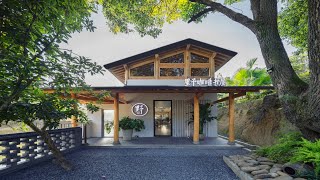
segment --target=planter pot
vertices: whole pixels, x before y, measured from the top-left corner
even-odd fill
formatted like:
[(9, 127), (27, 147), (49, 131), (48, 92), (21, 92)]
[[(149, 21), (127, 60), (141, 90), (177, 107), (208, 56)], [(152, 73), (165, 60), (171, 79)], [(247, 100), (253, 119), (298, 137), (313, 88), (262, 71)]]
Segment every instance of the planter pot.
[(126, 130), (122, 130), (123, 134), (123, 140), (128, 141), (130, 141), (132, 139), (133, 129), (128, 129)]

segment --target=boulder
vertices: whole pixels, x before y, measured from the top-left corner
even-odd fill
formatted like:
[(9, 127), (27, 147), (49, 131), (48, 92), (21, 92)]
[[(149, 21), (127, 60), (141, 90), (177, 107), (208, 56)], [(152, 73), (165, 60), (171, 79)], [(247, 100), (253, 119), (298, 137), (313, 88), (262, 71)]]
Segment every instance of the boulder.
[(266, 162), (262, 161), (264, 162), (258, 162), (262, 165), (268, 165), (273, 166), (275, 164), (271, 162)]
[(267, 165), (260, 165), (256, 167), (259, 167), (259, 169), (267, 169), (267, 170), (271, 169), (271, 166)]
[(272, 177), (273, 178), (280, 176), (276, 173), (269, 173)]
[(251, 174), (254, 175), (262, 174), (266, 174), (269, 172), (265, 169), (261, 169), (263, 170), (252, 171)]
[(281, 169), (281, 168), (274, 167), (270, 169), (270, 173), (275, 173), (282, 170)]
[(290, 176), (280, 176), (278, 177), (277, 177), (273, 180), (292, 180), (294, 179)]
[(259, 167), (251, 167), (247, 166), (249, 167), (241, 167), (241, 170), (245, 172), (250, 172), (259, 170)]
[(255, 179), (260, 179), (271, 178), (271, 175), (269, 174), (257, 174), (259, 175), (255, 175), (254, 178)]

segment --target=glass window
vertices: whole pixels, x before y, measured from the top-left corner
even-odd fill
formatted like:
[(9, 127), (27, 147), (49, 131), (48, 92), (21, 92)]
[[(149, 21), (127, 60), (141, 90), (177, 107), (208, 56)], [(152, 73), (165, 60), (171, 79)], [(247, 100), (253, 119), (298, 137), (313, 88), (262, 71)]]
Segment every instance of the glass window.
[(209, 63), (209, 58), (195, 54), (191, 53), (191, 63)]
[(130, 75), (133, 76), (154, 76), (154, 63), (152, 63), (154, 62), (150, 63), (140, 66), (130, 69)]
[(209, 68), (191, 68), (191, 76), (209, 76)]
[(183, 53), (179, 53), (181, 54), (177, 54), (169, 57), (164, 58), (160, 60), (160, 63), (184, 63), (184, 55)]
[(160, 68), (160, 76), (183, 76), (184, 74), (184, 68)]

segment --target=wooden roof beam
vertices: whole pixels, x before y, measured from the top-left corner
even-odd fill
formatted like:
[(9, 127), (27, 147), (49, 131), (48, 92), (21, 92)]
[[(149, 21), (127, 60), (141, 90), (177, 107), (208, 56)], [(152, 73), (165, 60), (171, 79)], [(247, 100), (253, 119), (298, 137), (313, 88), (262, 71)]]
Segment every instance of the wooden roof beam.
[[(229, 100), (229, 95), (228, 97), (222, 98), (218, 100), (211, 103), (211, 105), (222, 102)], [(243, 96), (247, 95), (246, 94), (246, 92), (241, 92), (236, 94), (232, 97), (237, 98)]]

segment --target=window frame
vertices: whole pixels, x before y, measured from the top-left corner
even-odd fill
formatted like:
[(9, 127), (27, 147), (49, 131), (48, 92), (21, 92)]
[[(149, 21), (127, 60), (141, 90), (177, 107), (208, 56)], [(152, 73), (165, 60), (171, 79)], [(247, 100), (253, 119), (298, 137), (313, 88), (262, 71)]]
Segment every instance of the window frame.
[[(186, 62), (187, 60), (186, 55), (184, 50), (180, 50), (180, 51), (173, 52), (166, 54), (162, 55), (164, 56), (159, 56), (158, 63), (158, 78), (161, 79), (184, 79), (186, 76)], [(181, 76), (161, 76), (160, 73), (160, 69), (162, 68), (182, 68), (183, 70), (183, 75)], [(172, 56), (179, 55), (177, 54), (182, 54), (183, 56), (183, 63), (161, 63), (161, 59), (164, 59)]]
[[(143, 62), (139, 62), (135, 64), (129, 66), (128, 71), (129, 69), (129, 79), (154, 79), (156, 75), (155, 66), (156, 66), (155, 61), (154, 59), (149, 59), (151, 60), (147, 60)], [(152, 62), (154, 66), (154, 69), (153, 76), (132, 76), (131, 73), (131, 69), (142, 66), (147, 64), (151, 64)]]

